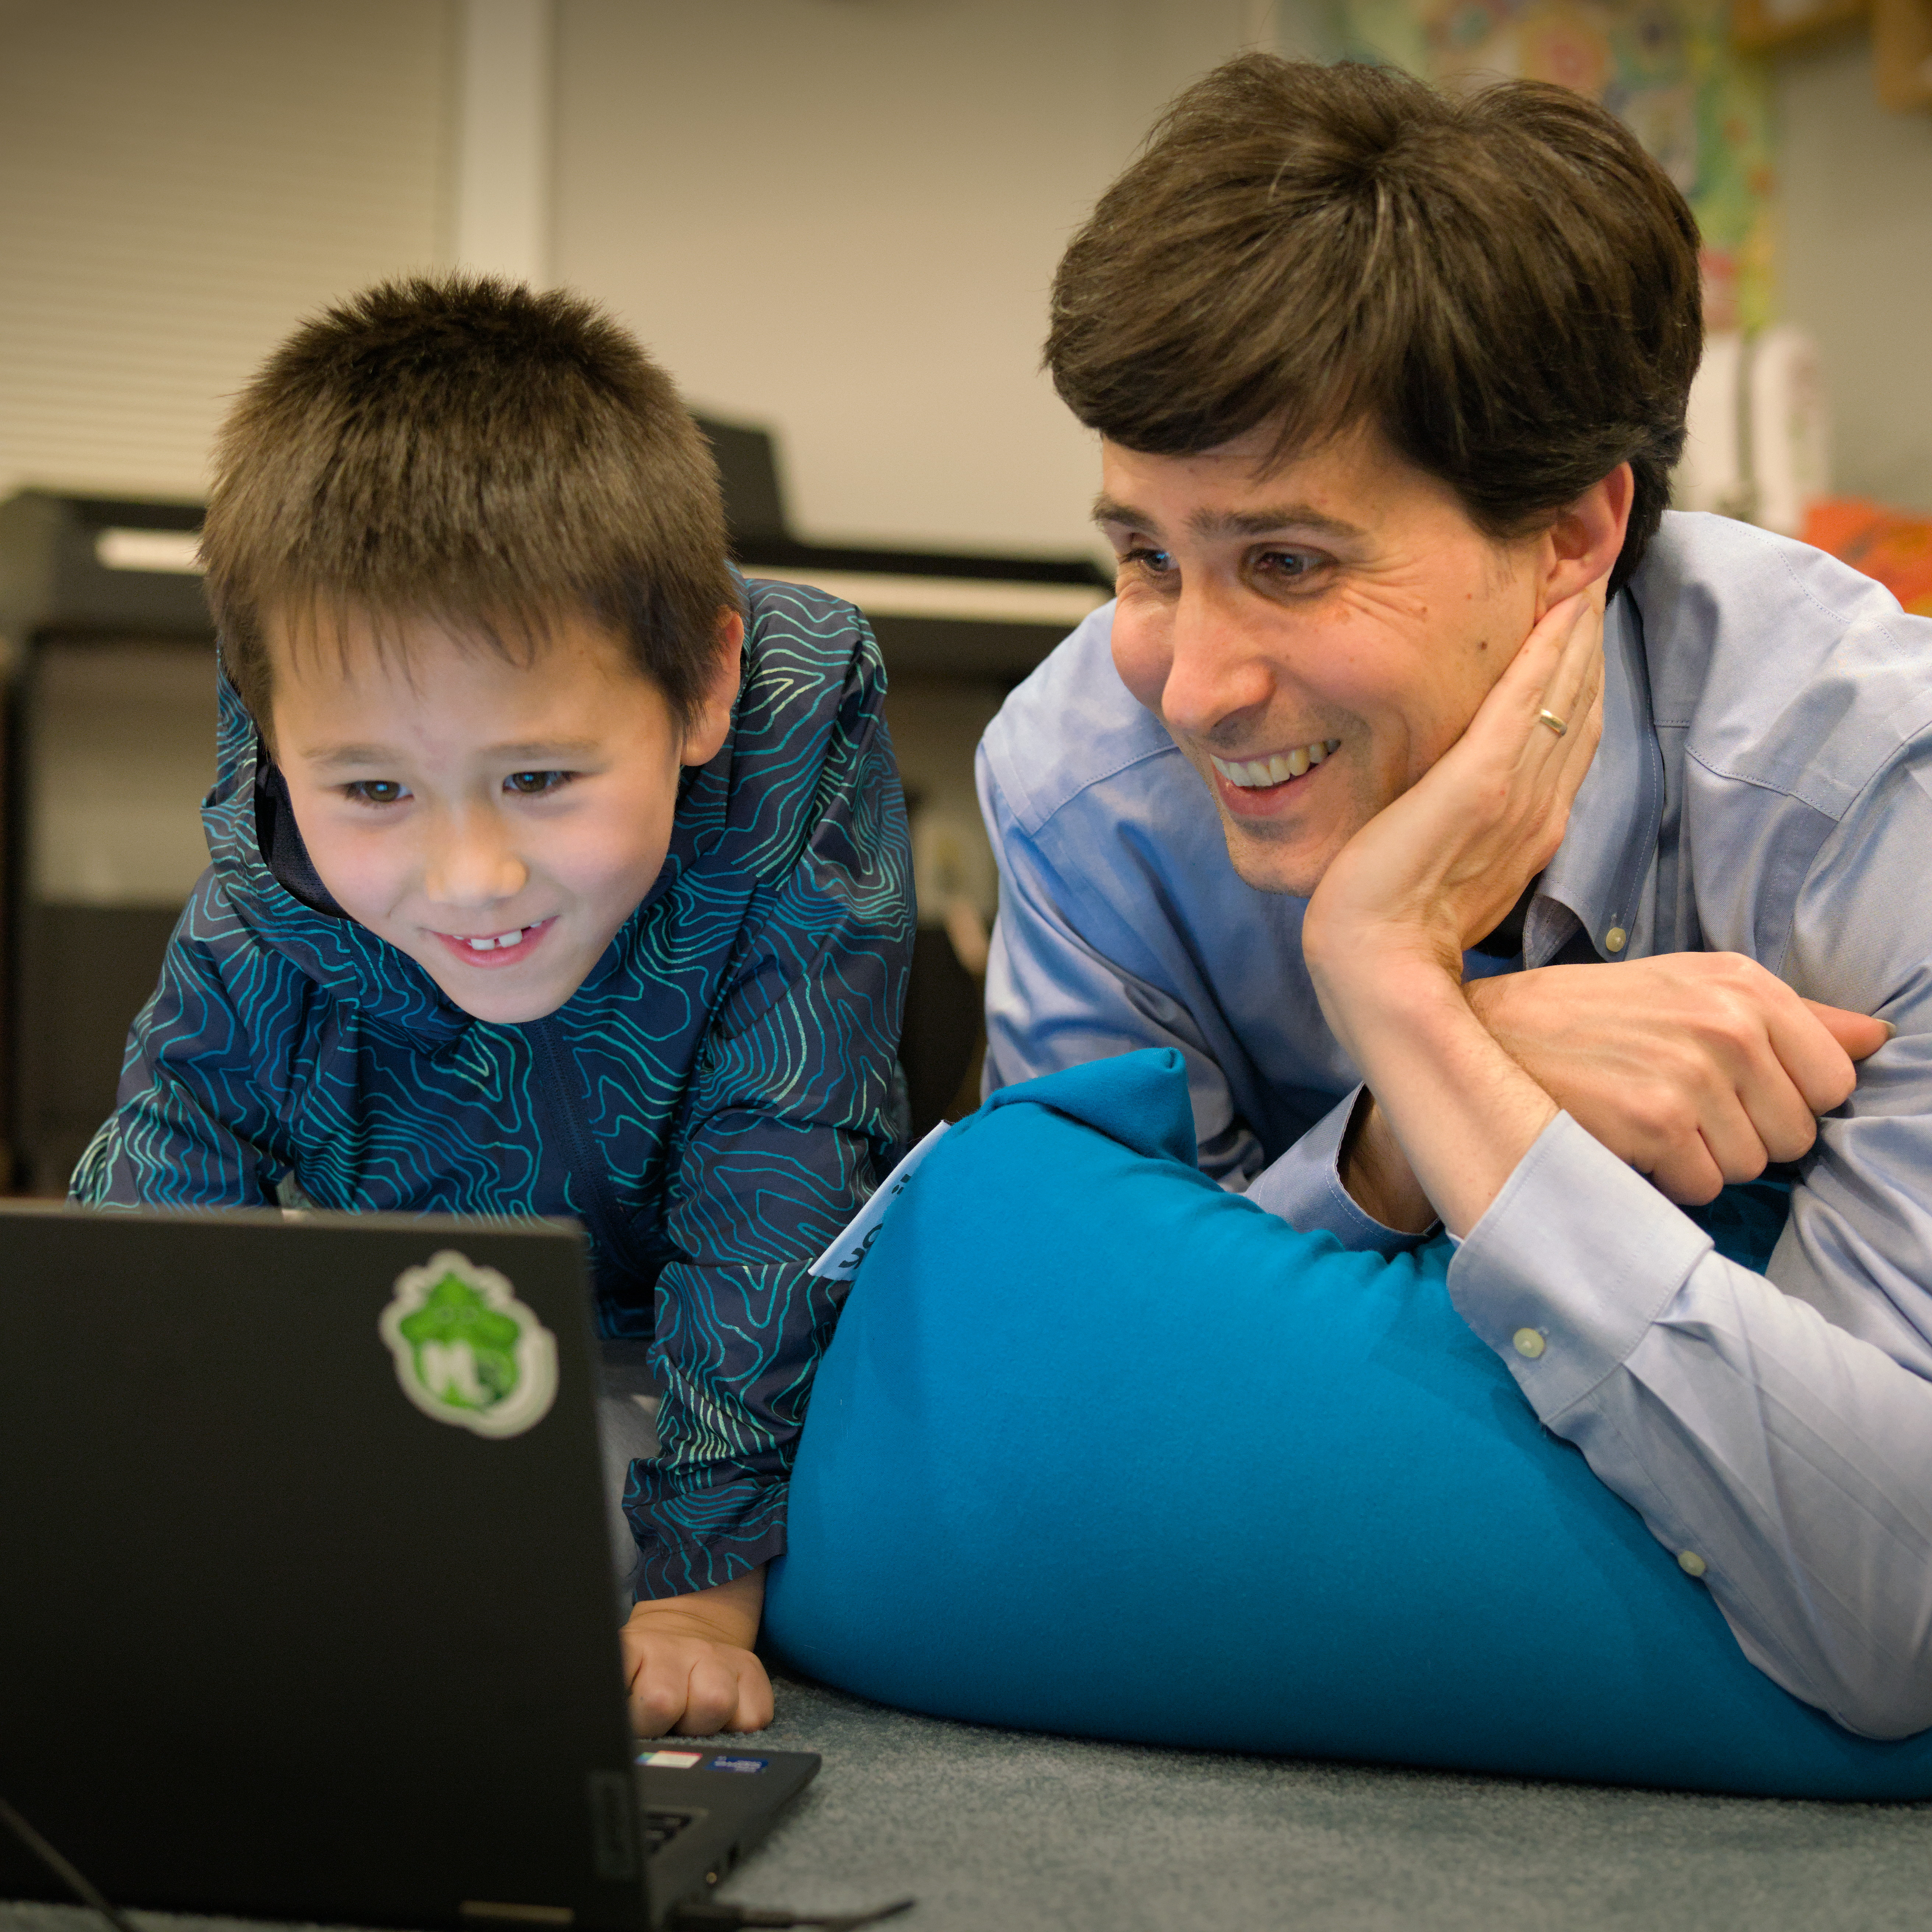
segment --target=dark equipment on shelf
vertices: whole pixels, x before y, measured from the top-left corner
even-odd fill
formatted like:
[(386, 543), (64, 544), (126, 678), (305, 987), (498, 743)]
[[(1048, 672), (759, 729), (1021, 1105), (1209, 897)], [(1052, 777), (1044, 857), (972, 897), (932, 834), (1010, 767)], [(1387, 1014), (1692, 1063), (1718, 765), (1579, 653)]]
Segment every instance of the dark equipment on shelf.
[(198, 802), (213, 778), (215, 659), (212, 627), (190, 554), (202, 515), (200, 506), (26, 492), (0, 506), (0, 660), (4, 664), (4, 894), (0, 894), (0, 1186), (56, 1195), (92, 1133), (111, 1109), (128, 1026), (154, 988), (166, 941), (205, 858)]

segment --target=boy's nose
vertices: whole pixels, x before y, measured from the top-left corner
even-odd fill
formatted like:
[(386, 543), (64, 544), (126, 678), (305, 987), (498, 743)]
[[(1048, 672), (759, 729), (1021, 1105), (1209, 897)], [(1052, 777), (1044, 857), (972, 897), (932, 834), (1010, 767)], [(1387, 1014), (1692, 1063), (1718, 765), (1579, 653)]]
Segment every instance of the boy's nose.
[(458, 820), (446, 821), (425, 855), (422, 887), (427, 896), (437, 904), (479, 908), (511, 899), (528, 883), (528, 869), (488, 814), (470, 814)]

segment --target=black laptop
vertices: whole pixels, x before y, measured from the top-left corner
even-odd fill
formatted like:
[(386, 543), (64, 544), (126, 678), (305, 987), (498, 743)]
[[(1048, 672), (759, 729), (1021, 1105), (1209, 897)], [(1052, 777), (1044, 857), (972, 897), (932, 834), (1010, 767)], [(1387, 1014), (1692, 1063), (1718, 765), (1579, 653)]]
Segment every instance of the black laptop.
[[(356, 1216), (100, 1214), (0, 1203), (0, 1796), (114, 1904), (372, 1924), (644, 1930), (726, 1872), (817, 1771), (816, 1756), (767, 1750), (751, 1736), (728, 1751), (631, 1738), (622, 1691), (598, 1453), (584, 1244), (568, 1228)], [(52, 1874), (0, 1832), (0, 1898), (63, 1896)]]

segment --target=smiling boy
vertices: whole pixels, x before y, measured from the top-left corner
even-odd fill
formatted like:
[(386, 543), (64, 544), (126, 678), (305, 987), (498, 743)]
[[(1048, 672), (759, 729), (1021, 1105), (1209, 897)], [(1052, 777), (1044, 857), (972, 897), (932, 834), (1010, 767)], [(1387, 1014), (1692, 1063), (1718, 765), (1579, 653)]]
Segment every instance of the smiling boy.
[(576, 1217), (589, 1232), (602, 1334), (650, 1343), (662, 1454), (633, 1466), (626, 1507), (638, 1544), (638, 1603), (623, 1638), (634, 1724), (644, 1732), (757, 1726), (770, 1718), (770, 1687), (754, 1654), (765, 1564), (784, 1548), (786, 1481), (816, 1362), (837, 1315), (835, 1292), (805, 1270), (884, 1172), (902, 1135), (894, 1056), (912, 927), (908, 854), (876, 644), (850, 607), (796, 586), (740, 582), (729, 568), (716, 469), (669, 381), (616, 326), (573, 297), (452, 277), (378, 286), (299, 328), (244, 392), (221, 433), (202, 551), (221, 645), (218, 778), (203, 808), (212, 856), (130, 1040), (117, 1107), (81, 1161), (73, 1192), (82, 1203)]
[[(1442, 1224), (1458, 1240), (1449, 1292), (1549, 1430), (1572, 1443), (1720, 1606), (1746, 1654), (1778, 1683), (1852, 1730), (1892, 1738), (1932, 1725), (1932, 921), (1922, 876), (1932, 826), (1932, 627), (1832, 559), (1737, 522), (1665, 512), (1702, 341), (1696, 230), (1671, 181), (1611, 115), (1563, 89), (1515, 82), (1454, 100), (1395, 72), (1244, 56), (1189, 90), (1075, 238), (1059, 268), (1046, 358), (1061, 396), (1101, 441), (1100, 521), (1118, 559), (1118, 592), (1011, 698), (982, 742), (980, 784), (1002, 884), (987, 985), (989, 1089), (1133, 1048), (1173, 1048), (1187, 1063), (1201, 1166), (1260, 1207), (1358, 1250), (1395, 1253)], [(1783, 1162), (1790, 1213), (1764, 1274), (1725, 1258), (1684, 1211)]]

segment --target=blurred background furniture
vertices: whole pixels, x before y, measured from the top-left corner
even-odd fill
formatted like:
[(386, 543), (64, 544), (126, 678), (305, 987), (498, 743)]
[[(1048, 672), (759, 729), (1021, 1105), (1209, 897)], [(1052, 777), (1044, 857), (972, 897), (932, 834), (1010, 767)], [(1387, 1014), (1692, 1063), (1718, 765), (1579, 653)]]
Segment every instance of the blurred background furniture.
[(192, 558), (202, 513), (197, 506), (69, 496), (28, 490), (0, 506), (0, 638), (4, 638), (4, 883), (0, 892), (0, 1184), (41, 1195), (62, 1193), (74, 1162), (112, 1105), (128, 1025), (154, 988), (166, 939), (206, 859), (197, 807), (214, 775), (214, 637)]

